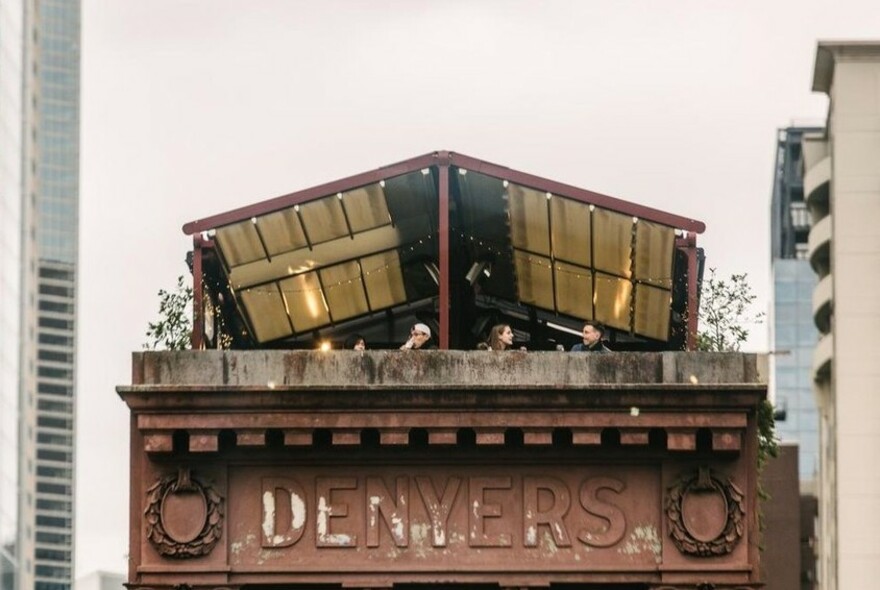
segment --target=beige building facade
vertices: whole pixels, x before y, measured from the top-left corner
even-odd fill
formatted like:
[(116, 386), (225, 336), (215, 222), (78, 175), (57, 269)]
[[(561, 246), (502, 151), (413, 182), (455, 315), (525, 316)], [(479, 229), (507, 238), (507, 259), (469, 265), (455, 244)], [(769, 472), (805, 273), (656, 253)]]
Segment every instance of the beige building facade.
[(880, 579), (880, 540), (875, 533), (880, 525), (880, 412), (880, 354), (876, 343), (880, 329), (880, 117), (880, 42), (819, 42), (812, 90), (826, 93), (830, 99), (826, 132), (804, 139), (804, 194), (813, 219), (808, 243), (810, 263), (820, 278), (813, 296), (814, 319), (821, 335), (815, 351), (813, 369), (820, 415), (821, 458), (820, 463), (820, 587), (826, 590), (865, 587), (866, 580)]

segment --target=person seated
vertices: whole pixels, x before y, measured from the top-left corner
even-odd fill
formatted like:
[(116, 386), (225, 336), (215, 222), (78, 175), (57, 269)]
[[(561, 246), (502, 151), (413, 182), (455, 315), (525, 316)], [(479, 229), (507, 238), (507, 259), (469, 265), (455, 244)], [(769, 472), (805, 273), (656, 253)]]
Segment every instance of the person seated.
[(437, 348), (431, 340), (432, 335), (430, 327), (423, 323), (417, 323), (411, 328), (410, 337), (400, 348), (400, 350), (428, 350)]
[(355, 333), (348, 336), (345, 341), (344, 346), (344, 350), (351, 350), (362, 351), (366, 350), (366, 344), (365, 339), (361, 334)]
[(489, 350), (498, 351), (510, 350), (512, 348), (514, 335), (511, 327), (506, 324), (496, 324), (490, 331), (486, 344)]
[(606, 328), (601, 323), (589, 320), (583, 324), (582, 333), (583, 342), (574, 345), (571, 349), (572, 352), (598, 352), (602, 353), (611, 352), (611, 350), (605, 346), (602, 341)]

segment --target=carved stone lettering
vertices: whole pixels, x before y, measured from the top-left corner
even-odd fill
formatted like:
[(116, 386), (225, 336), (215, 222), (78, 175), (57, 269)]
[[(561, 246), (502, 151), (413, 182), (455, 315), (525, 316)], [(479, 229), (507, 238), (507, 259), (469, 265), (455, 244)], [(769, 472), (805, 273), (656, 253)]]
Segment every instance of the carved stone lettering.
[(409, 510), (408, 506), (409, 488), (409, 477), (398, 477), (396, 483), (396, 499), (392, 501), (392, 495), (381, 478), (377, 477), (367, 477), (366, 482), (367, 506), (367, 547), (379, 547), (379, 518), (383, 520), (396, 546), (405, 548), (408, 544), (409, 534)]
[(307, 519), (306, 496), (302, 487), (297, 481), (289, 478), (262, 478), (262, 518), (261, 522), (262, 536), (262, 546), (266, 548), (291, 546), (300, 540), (305, 530)]
[(469, 494), (469, 545), (477, 547), (508, 547), (512, 545), (511, 534), (501, 532), (492, 534), (486, 532), (486, 519), (499, 519), (503, 516), (501, 504), (488, 504), (485, 500), (486, 490), (509, 490), (512, 486), (510, 477), (471, 477), (468, 482)]
[(340, 478), (331, 478), (317, 477), (316, 482), (317, 512), (316, 525), (316, 547), (354, 547), (358, 544), (356, 534), (336, 533), (331, 532), (331, 520), (335, 518), (342, 518), (348, 515), (348, 504), (343, 502), (333, 503), (333, 490), (352, 490), (357, 489), (358, 485), (357, 479), (352, 477)]
[(432, 546), (437, 547), (445, 547), (447, 543), (447, 524), (451, 510), (461, 484), (461, 479), (457, 477), (448, 478), (441, 498), (439, 500), (430, 477), (416, 477), (416, 483), (431, 522)]
[(580, 503), (586, 512), (607, 522), (605, 529), (600, 531), (583, 529), (578, 532), (578, 539), (584, 544), (595, 547), (609, 547), (616, 544), (624, 537), (626, 530), (626, 521), (624, 513), (619, 507), (600, 498), (599, 493), (603, 490), (609, 490), (618, 494), (625, 490), (625, 484), (619, 480), (607, 477), (594, 477), (584, 481), (580, 489)]
[[(559, 479), (548, 477), (531, 477), (525, 476), (523, 480), (523, 533), (524, 547), (534, 547), (538, 545), (538, 538), (539, 526), (548, 526), (555, 543), (559, 547), (571, 547), (571, 540), (563, 519), (570, 509), (571, 499), (567, 485)], [(546, 502), (541, 501), (546, 495)]]

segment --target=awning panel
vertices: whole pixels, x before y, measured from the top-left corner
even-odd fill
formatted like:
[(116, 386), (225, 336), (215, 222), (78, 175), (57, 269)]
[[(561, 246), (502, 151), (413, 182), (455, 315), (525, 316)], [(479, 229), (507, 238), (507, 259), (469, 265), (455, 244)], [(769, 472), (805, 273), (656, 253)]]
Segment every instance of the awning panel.
[(294, 276), (278, 282), (286, 300), (291, 322), (296, 332), (303, 332), (330, 323), (328, 310), (316, 272), (310, 272)]
[(640, 220), (636, 226), (636, 245), (634, 275), (635, 280), (666, 289), (672, 289), (672, 271), (675, 234), (674, 229), (654, 223)]
[(632, 294), (632, 283), (628, 280), (602, 273), (595, 273), (595, 300), (596, 319), (608, 326), (625, 331), (630, 330)]
[(269, 255), (274, 257), (279, 254), (305, 247), (307, 244), (301, 223), (293, 209), (287, 209), (256, 218), (256, 225), (259, 232), (262, 237)]
[(631, 250), (633, 221), (632, 217), (597, 208), (593, 212), (593, 262), (596, 270), (627, 278), (631, 278)]
[(552, 278), (550, 259), (518, 250), (514, 250), (514, 259), (516, 271), (518, 295), (521, 302), (550, 310), (554, 309)]
[(238, 223), (217, 229), (215, 239), (229, 267), (233, 267), (265, 258), (265, 253), (255, 226), (251, 220), (246, 220)]
[(404, 284), (400, 258), (397, 251), (389, 251), (362, 258), (360, 262), (370, 307), (375, 311), (398, 305), (406, 301), (406, 292)]
[(587, 268), (580, 267), (557, 261), (554, 267), (556, 309), (560, 313), (583, 319), (592, 319), (592, 282), (592, 272)]
[(342, 193), (342, 203), (345, 209), (352, 231), (356, 233), (391, 223), (391, 219), (385, 199), (382, 187), (377, 183), (369, 186)]
[(350, 234), (349, 230), (340, 200), (335, 195), (298, 206), (306, 233), (311, 244), (319, 244)]
[(508, 188), (510, 220), (511, 240), (514, 247), (544, 255), (550, 257), (550, 246), (548, 220), (547, 201), (545, 194), (525, 187), (510, 184)]
[(323, 287), (329, 312), (334, 322), (338, 322), (350, 318), (365, 314), (370, 311), (361, 277), (360, 265), (354, 261), (325, 268), (318, 272)]
[(276, 282), (266, 285), (241, 291), (240, 296), (250, 319), (250, 324), (258, 341), (264, 342), (273, 340), (292, 335), (292, 332), (285, 302)]
[(564, 260), (585, 267), (591, 266), (591, 214), (589, 205), (561, 197), (553, 196), (549, 203), (552, 233), (551, 237), (554, 258)]
[(663, 289), (655, 288), (645, 284), (637, 284), (634, 299), (635, 316), (634, 327), (636, 333), (660, 340), (667, 340), (669, 335), (671, 292)]

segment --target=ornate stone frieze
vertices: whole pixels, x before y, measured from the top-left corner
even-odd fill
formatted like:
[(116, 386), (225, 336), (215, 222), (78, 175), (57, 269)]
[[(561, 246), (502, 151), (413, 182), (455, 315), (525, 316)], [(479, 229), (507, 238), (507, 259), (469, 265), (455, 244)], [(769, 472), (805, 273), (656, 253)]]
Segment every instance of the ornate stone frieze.
[(222, 499), (215, 489), (191, 477), (189, 469), (181, 468), (177, 475), (170, 475), (156, 481), (146, 492), (145, 524), (147, 537), (154, 548), (163, 556), (181, 559), (196, 557), (210, 553), (222, 535), (223, 518)]
[(696, 472), (682, 477), (668, 489), (665, 509), (671, 537), (678, 550), (685, 554), (706, 557), (724, 555), (732, 552), (744, 533), (746, 512), (743, 492), (730, 480), (724, 482), (710, 474), (709, 467), (702, 467)]

